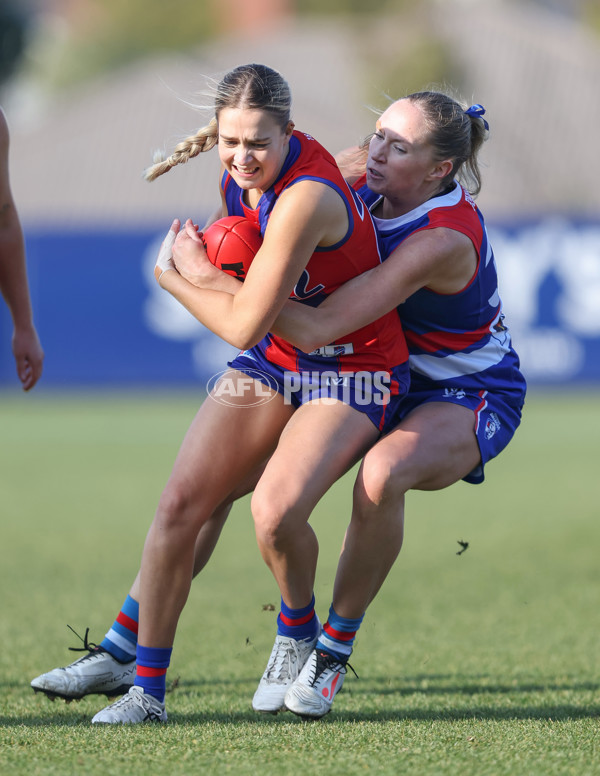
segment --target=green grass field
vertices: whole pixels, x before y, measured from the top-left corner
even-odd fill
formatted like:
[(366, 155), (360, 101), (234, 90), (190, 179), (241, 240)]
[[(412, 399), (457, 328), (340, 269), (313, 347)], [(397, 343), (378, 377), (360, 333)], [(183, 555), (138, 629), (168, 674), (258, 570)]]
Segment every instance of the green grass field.
[[(316, 774), (402, 774), (418, 776), (587, 775), (600, 774), (600, 676), (599, 663), (600, 577), (599, 462), (600, 394), (532, 394), (521, 427), (509, 450), (488, 467), (486, 484), (476, 487), (461, 483), (444, 492), (409, 494), (405, 547), (385, 587), (366, 616), (352, 660), (360, 679), (350, 675), (329, 717), (310, 724), (288, 714), (265, 718), (253, 713), (249, 703), (272, 646), (275, 614), (263, 607), (279, 603), (275, 586), (256, 549), (247, 499), (236, 506), (212, 562), (195, 584), (180, 625), (169, 676), (168, 725), (93, 729), (88, 722), (105, 700), (92, 697), (69, 705), (32, 693), (28, 682), (39, 673), (77, 658), (67, 647), (78, 645), (67, 624), (99, 642), (119, 609), (138, 566), (143, 539), (174, 456), (198, 402), (188, 394), (109, 396), (52, 396), (40, 391), (29, 396), (0, 394), (1, 572), (0, 659), (0, 774), (115, 774)], [(312, 519), (322, 545), (316, 591), (319, 615), (326, 616), (339, 546), (350, 511), (352, 473), (323, 499)], [(459, 556), (458, 539), (470, 542), (468, 550)]]

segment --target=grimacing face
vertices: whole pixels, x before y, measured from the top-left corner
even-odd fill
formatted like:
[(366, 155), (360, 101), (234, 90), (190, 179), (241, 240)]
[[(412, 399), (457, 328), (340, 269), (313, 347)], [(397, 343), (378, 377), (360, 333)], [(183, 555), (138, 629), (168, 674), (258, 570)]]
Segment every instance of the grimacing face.
[(382, 194), (391, 200), (404, 202), (413, 207), (431, 196), (431, 190), (437, 186), (441, 177), (438, 162), (434, 161), (433, 149), (427, 140), (427, 130), (424, 118), (420, 108), (409, 100), (404, 99), (393, 103), (382, 115), (376, 123), (376, 130), (369, 144), (367, 167), (367, 183), (373, 192)]
[(219, 132), (218, 149), (221, 162), (241, 188), (245, 190), (258, 189), (261, 193), (269, 188), (275, 181), (287, 155), (293, 126), (291, 121), (284, 131), (271, 113), (258, 109), (236, 108), (225, 108), (220, 111), (218, 121)]

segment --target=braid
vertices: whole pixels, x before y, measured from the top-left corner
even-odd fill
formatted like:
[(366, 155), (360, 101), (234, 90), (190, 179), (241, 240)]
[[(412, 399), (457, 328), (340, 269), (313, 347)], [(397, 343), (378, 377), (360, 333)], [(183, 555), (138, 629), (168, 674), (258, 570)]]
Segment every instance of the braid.
[(218, 118), (221, 110), (228, 108), (253, 109), (266, 111), (273, 116), (282, 129), (286, 128), (290, 120), (291, 94), (287, 83), (278, 72), (263, 65), (252, 64), (240, 66), (229, 72), (217, 85), (214, 103), (215, 117), (204, 127), (178, 144), (170, 156), (165, 158), (163, 153), (155, 154), (154, 164), (145, 170), (144, 178), (151, 182), (177, 165), (184, 163), (201, 153), (211, 149), (218, 143)]
[(177, 165), (185, 163), (201, 153), (210, 150), (216, 145), (218, 136), (217, 121), (214, 117), (208, 125), (200, 129), (193, 135), (186, 138), (177, 145), (171, 155), (165, 159), (161, 152), (155, 155), (154, 164), (145, 170), (144, 178), (151, 182)]

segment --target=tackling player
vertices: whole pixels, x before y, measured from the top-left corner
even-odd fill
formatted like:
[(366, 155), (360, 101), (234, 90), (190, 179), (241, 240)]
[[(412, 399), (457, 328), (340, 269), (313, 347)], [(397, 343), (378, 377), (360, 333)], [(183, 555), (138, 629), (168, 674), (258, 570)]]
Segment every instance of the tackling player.
[[(465, 108), (452, 98), (439, 92), (420, 92), (393, 103), (381, 116), (367, 148), (357, 149), (353, 162), (367, 168), (355, 184), (375, 217), (384, 263), (347, 284), (309, 316), (298, 316), (297, 328), (304, 335), (293, 340), (307, 348), (397, 307), (410, 349), (411, 388), (399, 411), (399, 424), (366, 454), (355, 483), (352, 515), (341, 552), (328, 621), (309, 660), (285, 697), (286, 708), (306, 717), (320, 717), (328, 712), (343, 681), (354, 638), (366, 610), (383, 583), (403, 544), (404, 496), (409, 489), (440, 490), (462, 479), (475, 484), (483, 482), (485, 464), (506, 448), (520, 422), (526, 387), (502, 309), (495, 261), (482, 215), (473, 200), (482, 186), (477, 156), (489, 128), (481, 105)], [(294, 337), (289, 318), (301, 311), (289, 309), (283, 335)]]

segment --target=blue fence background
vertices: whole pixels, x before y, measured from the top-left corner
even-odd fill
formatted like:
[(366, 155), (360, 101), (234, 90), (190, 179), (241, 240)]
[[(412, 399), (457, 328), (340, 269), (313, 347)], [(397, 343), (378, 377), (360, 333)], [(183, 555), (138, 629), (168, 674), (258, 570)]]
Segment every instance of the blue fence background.
[[(43, 378), (37, 389), (45, 388), (205, 386), (209, 377), (221, 369), (235, 350), (210, 333), (153, 282), (154, 260), (162, 235), (148, 230), (68, 233), (26, 230), (29, 277), (36, 321), (46, 356)], [(489, 230), (500, 273), (500, 292), (515, 343), (529, 383), (560, 386), (600, 382), (600, 223), (557, 217), (528, 222), (491, 224)], [(11, 321), (4, 305), (0, 311), (0, 386), (18, 386), (10, 346)]]

